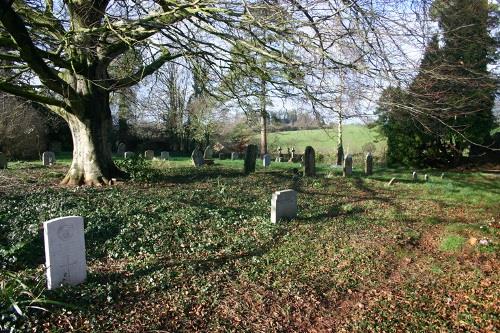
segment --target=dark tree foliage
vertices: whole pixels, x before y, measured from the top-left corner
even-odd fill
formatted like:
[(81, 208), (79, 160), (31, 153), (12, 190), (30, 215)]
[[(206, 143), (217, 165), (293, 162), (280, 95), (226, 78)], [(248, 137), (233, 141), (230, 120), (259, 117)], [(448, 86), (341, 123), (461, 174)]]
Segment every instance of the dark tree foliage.
[(497, 42), (489, 36), (488, 31), (492, 24), (488, 15), (490, 8), (486, 0), (471, 1), (465, 0), (436, 0), (433, 5), (432, 12), (442, 31), (442, 36), (435, 35), (428, 44), (417, 75), (407, 90), (392, 89), (387, 90), (380, 100), (378, 111), (383, 132), (388, 138), (388, 162), (411, 165), (448, 166), (460, 164), (467, 160), (466, 157), (474, 157), (491, 142), (490, 134), (495, 125), (495, 121), (492, 111), (495, 97), (496, 83), (488, 71), (487, 65), (494, 60)]

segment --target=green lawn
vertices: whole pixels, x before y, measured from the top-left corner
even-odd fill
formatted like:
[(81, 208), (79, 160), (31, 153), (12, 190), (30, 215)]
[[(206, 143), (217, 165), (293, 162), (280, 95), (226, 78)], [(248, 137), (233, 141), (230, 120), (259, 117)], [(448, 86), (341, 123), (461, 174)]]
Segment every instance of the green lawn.
[[(447, 172), (442, 180), (440, 170), (419, 170), (420, 175), (431, 174), (430, 182), (411, 182), (411, 169), (376, 169), (374, 176), (364, 177), (357, 167), (353, 178), (342, 178), (339, 171), (322, 164), (318, 178), (297, 178), (290, 170), (299, 164), (274, 163), (269, 170), (259, 167), (255, 174), (244, 176), (241, 171), (242, 161), (216, 161), (217, 165), (198, 168), (191, 167), (186, 157), (167, 162), (152, 161), (140, 167), (120, 162), (132, 172), (133, 179), (115, 186), (98, 188), (70, 188), (57, 186), (68, 167), (67, 161), (46, 169), (37, 162), (15, 162), (0, 174), (0, 330), (16, 327), (19, 331), (84, 332), (178, 332), (189, 331), (220, 332), (294, 332), (315, 331), (352, 332), (493, 332), (498, 327), (499, 259), (500, 177), (491, 174)], [(89, 274), (87, 282), (79, 286), (45, 291), (43, 246), (40, 228), (42, 221), (66, 215), (84, 215)], [(298, 219), (274, 225), (270, 221), (270, 202), (272, 191), (291, 188), (298, 191)], [(386, 185), (393, 176), (399, 180), (392, 186)]]
[[(324, 154), (336, 154), (337, 144), (337, 129), (317, 129), (311, 130), (289, 131), (269, 133), (268, 139), (270, 150), (275, 151), (279, 145), (286, 151), (286, 147), (295, 147), (298, 152), (303, 152), (306, 146), (313, 146), (317, 152)], [(362, 125), (345, 125), (343, 135), (344, 147), (346, 151), (352, 154), (364, 153), (363, 146), (369, 143), (373, 143), (375, 147), (375, 155), (382, 155), (386, 146), (385, 138), (380, 137), (376, 130)], [(259, 135), (255, 135), (254, 141), (259, 142)]]

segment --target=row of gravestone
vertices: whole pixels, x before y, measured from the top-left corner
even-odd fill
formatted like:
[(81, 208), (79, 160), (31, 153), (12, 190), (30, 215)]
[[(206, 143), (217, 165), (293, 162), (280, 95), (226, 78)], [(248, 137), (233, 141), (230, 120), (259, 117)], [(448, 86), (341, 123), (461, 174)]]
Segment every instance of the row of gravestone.
[[(415, 182), (419, 181), (418, 180), (418, 174), (415, 170), (412, 174), (412, 180)], [(388, 184), (389, 186), (392, 185), (397, 182), (397, 178), (395, 177), (393, 177), (389, 182)], [(424, 180), (425, 182), (429, 182), (430, 180), (430, 176), (427, 174), (424, 175)], [(444, 179), (445, 175), (443, 172), (440, 177), (442, 179)]]
[[(64, 285), (76, 285), (84, 282), (87, 276), (87, 268), (85, 246), (84, 225), (84, 221), (83, 217), (77, 216), (69, 216), (50, 220), (43, 223), (44, 239), (45, 264), (47, 283), (47, 287), (50, 291)], [(271, 222), (275, 223), (283, 219), (289, 219), (297, 217), (297, 193), (292, 189), (274, 192), (271, 199)]]
[[(155, 154), (153, 150), (146, 150), (144, 153), (144, 158), (148, 160), (151, 160), (155, 158)], [(165, 151), (162, 151), (160, 154), (160, 160), (168, 160), (170, 159), (170, 155), (169, 152)], [(135, 156), (135, 153), (130, 151), (127, 151), (123, 153), (124, 159), (129, 159)]]

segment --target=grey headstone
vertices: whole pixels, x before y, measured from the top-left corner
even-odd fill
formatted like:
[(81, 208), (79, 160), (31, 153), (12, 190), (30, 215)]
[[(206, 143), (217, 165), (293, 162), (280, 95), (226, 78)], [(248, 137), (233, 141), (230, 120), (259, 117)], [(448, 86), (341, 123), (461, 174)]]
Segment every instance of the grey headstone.
[(4, 153), (0, 152), (0, 169), (7, 169), (8, 164), (6, 156)]
[(47, 151), (42, 154), (42, 162), (44, 166), (47, 166), (55, 164), (56, 161), (54, 152), (48, 151)]
[(442, 178), (440, 179), (444, 179), (445, 175), (445, 173), (442, 173), (440, 177)]
[(425, 174), (424, 177), (424, 181), (427, 182), (429, 181), (429, 177), (428, 174)]
[(307, 146), (305, 150), (303, 158), (304, 168), (304, 176), (308, 177), (312, 177), (315, 176), (316, 172), (315, 165), (315, 151), (312, 146)]
[(160, 159), (163, 160), (169, 160), (169, 152), (165, 151), (162, 151), (160, 155)]
[(366, 155), (365, 162), (365, 174), (368, 175), (368, 176), (373, 174), (373, 157), (371, 153), (370, 152)]
[(239, 158), (239, 154), (236, 152), (232, 152), (231, 155), (231, 160), (237, 160)]
[(146, 150), (144, 154), (145, 159), (150, 160), (152, 160), (154, 157), (154, 151), (152, 150)]
[(87, 273), (87, 269), (85, 253), (84, 226), (83, 218), (78, 216), (68, 216), (70, 217), (57, 218), (43, 223), (44, 231), (44, 242), (46, 263), (47, 285), (49, 290), (57, 288), (63, 284), (75, 285), (85, 281)]
[(278, 222), (282, 218), (286, 218), (291, 219), (297, 217), (297, 192), (291, 189), (279, 191), (273, 193), (271, 203), (271, 222), (274, 223)]
[(255, 172), (256, 162), (258, 152), (258, 148), (255, 144), (251, 144), (247, 146), (246, 151), (244, 163), (244, 173), (247, 174), (254, 172)]
[(119, 155), (123, 155), (126, 151), (126, 147), (125, 143), (121, 142), (120, 142), (117, 147), (117, 154)]
[(418, 175), (416, 171), (415, 170), (412, 174), (412, 179), (413, 181), (417, 181), (418, 179)]
[(351, 155), (347, 155), (344, 160), (343, 175), (344, 177), (348, 177), (352, 175), (352, 163), (353, 165), (352, 157)]
[(204, 164), (204, 160), (203, 153), (197, 148), (196, 147), (193, 151), (191, 156), (192, 160), (193, 166), (198, 167), (202, 166)]
[(270, 166), (271, 162), (271, 156), (269, 154), (265, 154), (263, 157), (262, 162), (263, 160), (263, 167), (267, 168), (268, 167)]
[(128, 151), (124, 153), (124, 159), (129, 159), (133, 157), (134, 157), (135, 153), (134, 155), (134, 152)]
[(392, 178), (389, 182), (388, 184), (389, 186), (393, 185), (396, 181), (396, 178)]
[(283, 162), (283, 157), (276, 157), (275, 162), (277, 162), (278, 163)]
[(204, 159), (212, 159), (213, 157), (213, 151), (211, 147), (209, 146), (207, 146), (204, 152), (204, 156), (203, 154)]

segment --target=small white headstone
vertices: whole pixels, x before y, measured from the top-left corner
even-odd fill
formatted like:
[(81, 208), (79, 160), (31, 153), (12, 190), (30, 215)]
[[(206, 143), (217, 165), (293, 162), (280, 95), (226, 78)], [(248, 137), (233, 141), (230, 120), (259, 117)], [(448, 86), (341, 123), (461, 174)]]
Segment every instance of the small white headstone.
[(425, 182), (428, 182), (429, 181), (429, 177), (428, 174), (425, 174), (424, 177)]
[(47, 166), (55, 164), (56, 161), (54, 152), (48, 151), (47, 151), (42, 154), (42, 161), (44, 166)]
[(135, 154), (133, 152), (129, 151), (128, 151), (124, 153), (124, 157), (125, 159), (129, 159), (133, 157)]
[(43, 223), (44, 231), (44, 240), (47, 276), (47, 286), (49, 290), (55, 289), (64, 284), (75, 285), (84, 282), (86, 278), (87, 270), (85, 253), (84, 224), (83, 218), (78, 216), (68, 216), (70, 217), (57, 218)]
[(274, 223), (278, 222), (282, 218), (295, 218), (297, 215), (297, 192), (293, 190), (290, 189), (286, 190), (278, 191), (273, 193), (271, 203), (271, 222)]
[(145, 159), (150, 160), (152, 160), (154, 157), (154, 151), (152, 150), (146, 150), (144, 155)]
[(169, 160), (169, 152), (165, 151), (162, 151), (160, 157), (161, 160)]
[(418, 175), (416, 171), (415, 170), (412, 174), (412, 177), (413, 181), (417, 181), (418, 179)]
[(267, 168), (268, 167), (270, 166), (271, 162), (271, 156), (269, 154), (265, 154), (263, 157), (263, 167)]

